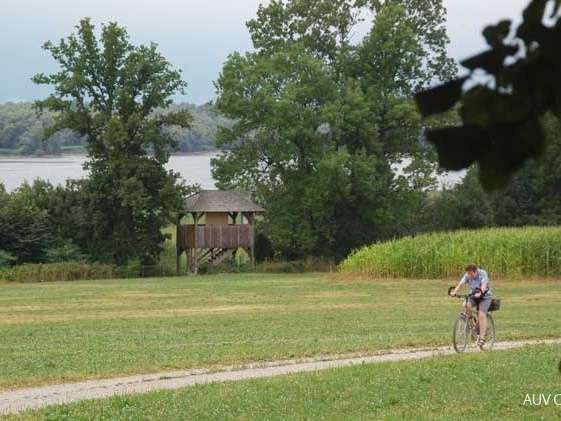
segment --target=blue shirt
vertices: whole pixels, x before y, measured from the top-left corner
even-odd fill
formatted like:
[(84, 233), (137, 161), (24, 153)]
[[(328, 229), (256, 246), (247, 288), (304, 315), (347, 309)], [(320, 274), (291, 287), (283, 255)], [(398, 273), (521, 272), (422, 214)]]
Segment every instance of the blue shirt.
[(487, 289), (485, 293), (482, 298), (487, 299), (493, 297), (491, 285), (488, 275), (486, 271), (482, 269), (477, 269), (477, 273), (475, 278), (473, 280), (469, 277), (467, 272), (463, 277), (460, 282), (463, 285), (469, 284), (470, 292), (473, 292), (475, 288), (481, 288), (481, 285), (486, 285)]

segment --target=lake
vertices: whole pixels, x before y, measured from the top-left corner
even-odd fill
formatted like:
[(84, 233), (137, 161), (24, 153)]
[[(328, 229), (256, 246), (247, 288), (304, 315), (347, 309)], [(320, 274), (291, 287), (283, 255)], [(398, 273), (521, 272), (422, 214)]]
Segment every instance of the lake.
[[(6, 190), (10, 192), (17, 188), (25, 181), (31, 183), (37, 178), (48, 180), (54, 185), (63, 185), (67, 179), (76, 179), (84, 177), (86, 173), (82, 167), (86, 157), (82, 155), (66, 155), (58, 157), (39, 158), (33, 157), (0, 157), (0, 182), (4, 184)], [(203, 152), (183, 155), (177, 155), (171, 156), (166, 167), (176, 172), (189, 184), (199, 183), (203, 189), (215, 189), (214, 182), (211, 175), (210, 164), (211, 158), (217, 156), (220, 152)], [(439, 178), (440, 187), (445, 186), (450, 187), (461, 179), (466, 171), (458, 172), (451, 172)]]
[[(39, 158), (33, 157), (0, 157), (0, 182), (4, 184), (6, 189), (9, 193), (26, 181), (31, 184), (35, 179), (40, 178), (50, 181), (53, 185), (64, 184), (67, 179), (78, 179), (87, 176), (82, 166), (86, 158), (84, 155), (66, 155), (58, 157)], [(166, 167), (180, 174), (185, 181), (190, 184), (199, 183), (203, 189), (214, 189), (214, 181), (211, 176), (210, 165), (211, 158), (217, 156), (219, 152), (206, 152), (171, 156)]]

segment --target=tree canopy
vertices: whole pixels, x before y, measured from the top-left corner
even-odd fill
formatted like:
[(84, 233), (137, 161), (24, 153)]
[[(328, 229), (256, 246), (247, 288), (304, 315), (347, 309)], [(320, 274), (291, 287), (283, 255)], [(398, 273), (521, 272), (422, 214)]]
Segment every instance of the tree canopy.
[[(294, 0), (272, 2), (259, 8), (256, 17), (247, 23), (255, 50), (244, 55), (235, 52), (228, 58), (216, 83), (218, 95), (216, 106), (225, 116), (235, 120), (233, 126), (218, 132), (218, 143), (233, 148), (228, 154), (214, 161), (213, 175), (222, 187), (241, 186), (251, 190), (267, 209), (266, 233), (278, 249), (288, 256), (316, 255), (343, 256), (353, 247), (407, 231), (406, 215), (413, 210), (422, 190), (434, 186), (433, 167), (427, 157), (431, 154), (419, 141), (422, 125), (411, 96), (413, 92), (435, 80), (446, 80), (455, 74), (454, 62), (446, 56), (447, 38), (444, 27), (444, 9), (440, 1), (416, 0), (391, 1)], [(392, 167), (405, 155), (411, 164), (405, 170), (410, 178), (396, 177)]]
[(59, 65), (59, 72), (50, 75), (38, 74), (33, 79), (35, 83), (52, 85), (55, 91), (47, 98), (34, 103), (39, 111), (48, 110), (54, 112), (54, 124), (45, 130), (45, 137), (64, 129), (69, 129), (86, 138), (88, 159), (85, 165), (90, 177), (81, 185), (84, 195), (82, 203), (90, 227), (89, 254), (96, 260), (125, 263), (132, 258), (149, 263), (158, 255), (163, 239), (161, 228), (168, 223), (169, 214), (180, 209), (183, 191), (177, 183), (178, 175), (165, 170), (164, 165), (169, 157), (169, 149), (177, 143), (167, 128), (175, 126), (188, 127), (191, 122), (191, 115), (186, 109), (157, 113), (156, 109), (166, 109), (172, 102), (172, 94), (185, 92), (186, 84), (179, 73), (157, 50), (156, 44), (135, 46), (130, 43), (126, 29), (113, 22), (102, 26), (99, 38), (90, 19), (84, 19), (76, 26), (77, 32), (61, 39), (59, 43), (46, 42), (43, 47)]

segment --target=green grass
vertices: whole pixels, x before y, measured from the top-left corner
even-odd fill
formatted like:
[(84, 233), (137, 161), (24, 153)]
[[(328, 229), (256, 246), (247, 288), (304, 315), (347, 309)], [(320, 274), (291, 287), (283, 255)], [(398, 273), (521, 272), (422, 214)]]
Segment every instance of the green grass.
[[(315, 372), (293, 374), (271, 378), (208, 384), (172, 391), (153, 392), (148, 394), (114, 397), (28, 411), (6, 419), (53, 420), (117, 419), (122, 420), (261, 419), (265, 420), (306, 419), (342, 420), (347, 419), (470, 419), (559, 419), (561, 407), (554, 405), (553, 396), (560, 393), (561, 378), (556, 367), (561, 353), (559, 346), (540, 345), (514, 350), (435, 357), (423, 360), (363, 365)], [(552, 395), (548, 405), (533, 406), (525, 399), (527, 395)], [(561, 404), (561, 396), (556, 400)]]
[[(183, 277), (0, 285), (0, 390), (97, 378), (144, 373), (349, 352), (372, 352), (388, 348), (449, 345), (452, 325), (460, 306), (459, 301), (445, 296), (448, 281), (374, 281), (346, 279), (336, 275), (301, 274), (293, 275), (247, 274), (195, 277)], [(544, 283), (495, 282), (495, 290), (503, 300), (500, 312), (496, 313), (497, 340), (559, 337), (558, 305), (561, 295), (561, 281)]]
[(435, 233), (404, 238), (371, 245), (355, 251), (339, 265), (342, 273), (380, 277), (438, 278), (454, 276), (466, 263), (473, 262), (488, 270), (492, 278), (498, 274), (504, 278), (518, 278), (531, 276), (542, 277), (561, 277), (561, 226), (547, 227), (498, 228), (474, 230), (463, 230)]

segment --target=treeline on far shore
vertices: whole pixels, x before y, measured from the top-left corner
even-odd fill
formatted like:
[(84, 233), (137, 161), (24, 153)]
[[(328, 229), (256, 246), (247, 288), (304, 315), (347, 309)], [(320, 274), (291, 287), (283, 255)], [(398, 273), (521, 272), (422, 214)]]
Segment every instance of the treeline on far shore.
[[(32, 102), (9, 102), (0, 104), (0, 155), (31, 155), (35, 156), (64, 154), (65, 153), (85, 153), (86, 140), (69, 130), (62, 130), (44, 141), (43, 137), (45, 128), (53, 124), (53, 114), (47, 111), (39, 116), (34, 109)], [(188, 109), (193, 117), (192, 127), (188, 129), (177, 127), (170, 127), (177, 142), (177, 152), (197, 152), (215, 149), (215, 138), (218, 126), (229, 126), (229, 121), (215, 112), (210, 104), (198, 105), (184, 103), (182, 104), (173, 104), (170, 110)]]

